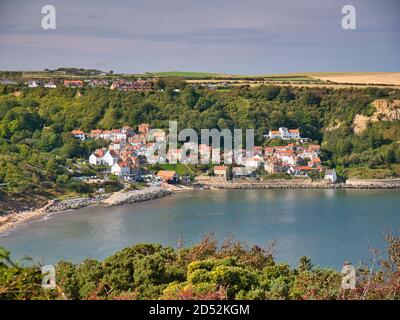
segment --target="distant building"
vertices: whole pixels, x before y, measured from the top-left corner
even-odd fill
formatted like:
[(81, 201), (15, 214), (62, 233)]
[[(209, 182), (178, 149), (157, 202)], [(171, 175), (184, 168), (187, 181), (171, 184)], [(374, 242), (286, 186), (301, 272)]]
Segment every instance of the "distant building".
[(270, 160), (265, 162), (264, 166), (264, 170), (269, 173), (272, 174), (281, 173), (285, 171), (285, 166), (283, 166), (281, 162), (276, 159), (272, 159)]
[(293, 165), (296, 164), (296, 155), (294, 151), (292, 150), (282, 149), (284, 150), (276, 150), (274, 155), (284, 163), (291, 164)]
[(108, 87), (109, 85), (108, 81), (104, 79), (94, 79), (89, 82), (89, 86), (94, 87)]
[(99, 165), (103, 164), (103, 158), (105, 154), (104, 151), (105, 150), (99, 149), (90, 155), (89, 159), (89, 163), (93, 165)]
[(165, 142), (166, 140), (166, 134), (164, 130), (158, 130), (152, 129), (148, 134), (148, 140), (152, 141), (161, 142)]
[(164, 170), (160, 170), (157, 174), (158, 177), (161, 178), (162, 181), (169, 183), (177, 183), (179, 178), (175, 171)]
[(134, 129), (128, 126), (124, 126), (121, 130), (121, 134), (122, 133), (126, 134), (126, 136), (130, 137), (134, 135), (135, 134)]
[(144, 80), (139, 80), (135, 81), (129, 85), (128, 90), (131, 89), (129, 90), (143, 91), (147, 91), (152, 90), (153, 84), (152, 82)]
[(91, 138), (96, 139), (101, 138), (102, 130), (96, 129), (95, 130), (91, 130), (91, 131), (88, 136)]
[(130, 174), (130, 166), (128, 163), (120, 161), (121, 162), (116, 162), (111, 168), (111, 173), (120, 177), (128, 177)]
[(110, 89), (112, 90), (116, 89), (120, 89), (128, 82), (126, 81), (121, 79), (117, 79), (119, 80), (114, 81), (111, 86)]
[(117, 161), (118, 163), (119, 158), (115, 151), (111, 150), (111, 151), (109, 150), (103, 157), (103, 162), (108, 165), (111, 166), (113, 166)]
[(69, 87), (83, 87), (84, 85), (84, 84), (83, 80), (64, 80), (63, 83), (64, 86)]
[(28, 87), (31, 88), (35, 88), (39, 86), (39, 83), (34, 80), (32, 80), (28, 82)]
[(117, 79), (119, 80), (114, 81), (111, 86), (110, 89), (115, 89), (123, 91), (148, 91), (153, 89), (153, 82), (145, 80), (139, 80), (131, 82), (121, 79)]
[(325, 172), (324, 179), (326, 180), (330, 180), (332, 183), (336, 183), (337, 181), (337, 175), (335, 169), (327, 169)]
[(275, 139), (279, 138), (284, 140), (299, 139), (301, 138), (299, 129), (288, 129), (285, 127), (280, 127), (279, 130), (270, 130), (268, 135), (269, 139)]
[(289, 172), (292, 173), (297, 176), (307, 176), (310, 172), (314, 171), (312, 170), (314, 169), (308, 166), (292, 166), (291, 168), (290, 166)]
[(233, 178), (239, 178), (254, 177), (256, 176), (254, 171), (252, 168), (244, 167), (234, 167), (232, 170), (232, 174)]
[(253, 156), (255, 157), (248, 158), (246, 159), (245, 164), (246, 167), (255, 169), (256, 170), (261, 168), (264, 162), (263, 158), (261, 156), (257, 155)]
[(228, 177), (228, 167), (226, 166), (216, 166), (212, 169), (214, 170), (214, 174), (217, 178), (218, 177), (222, 178), (226, 180)]
[(55, 88), (58, 86), (52, 81), (49, 82), (44, 85), (45, 88)]
[(86, 136), (85, 132), (84, 132), (80, 130), (74, 130), (70, 133), (73, 135), (74, 135), (74, 137), (79, 139), (83, 141), (86, 140)]

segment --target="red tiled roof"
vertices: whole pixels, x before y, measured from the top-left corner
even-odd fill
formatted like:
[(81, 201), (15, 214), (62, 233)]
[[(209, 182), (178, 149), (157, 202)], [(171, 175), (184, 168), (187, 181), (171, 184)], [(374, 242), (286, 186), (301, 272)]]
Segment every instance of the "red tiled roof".
[(129, 164), (128, 163), (123, 161), (119, 161), (118, 164), (120, 167), (129, 167)]
[(157, 174), (157, 176), (163, 179), (164, 180), (168, 181), (173, 179), (176, 174), (176, 172), (174, 171), (164, 170), (160, 170)]
[(293, 155), (294, 153), (294, 151), (292, 150), (277, 150), (277, 153), (283, 155)]
[(308, 166), (298, 166), (297, 169), (300, 170), (305, 170), (303, 171), (310, 170), (314, 170), (310, 167)]
[(74, 130), (70, 132), (75, 135), (81, 134), (85, 134), (86, 133), (80, 130)]
[(216, 170), (222, 170), (220, 171), (224, 170), (227, 170), (227, 167), (225, 166), (215, 166), (214, 168), (214, 172)]

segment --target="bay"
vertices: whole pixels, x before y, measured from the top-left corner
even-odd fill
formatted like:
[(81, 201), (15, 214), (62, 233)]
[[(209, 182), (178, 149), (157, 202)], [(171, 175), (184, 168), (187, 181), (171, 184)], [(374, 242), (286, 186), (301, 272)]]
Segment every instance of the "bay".
[(14, 258), (19, 259), (26, 255), (43, 264), (53, 264), (60, 260), (69, 260), (77, 263), (87, 258), (102, 259), (123, 248), (141, 242), (160, 243), (164, 245), (176, 247), (178, 238), (182, 240), (185, 247), (198, 243), (205, 234), (213, 233), (220, 244), (225, 238), (233, 237), (250, 245), (256, 244), (262, 246), (266, 245), (271, 240), (275, 241), (276, 260), (295, 266), (302, 255), (310, 256), (315, 265), (339, 269), (345, 260), (355, 264), (368, 261), (371, 257), (369, 247), (381, 249), (385, 248), (384, 237), (388, 232), (396, 233), (400, 229), (400, 190), (306, 190), (302, 189), (280, 190), (226, 190), (214, 191), (206, 190), (181, 193), (144, 203), (109, 208), (91, 207), (54, 214), (44, 219), (19, 226), (15, 229), (0, 237), (0, 245), (12, 252)]

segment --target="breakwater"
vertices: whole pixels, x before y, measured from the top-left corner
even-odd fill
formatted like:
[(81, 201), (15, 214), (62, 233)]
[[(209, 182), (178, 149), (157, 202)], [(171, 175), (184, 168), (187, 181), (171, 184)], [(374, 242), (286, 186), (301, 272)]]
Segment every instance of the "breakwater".
[(140, 202), (157, 199), (169, 195), (173, 193), (171, 191), (160, 187), (155, 187), (151, 188), (147, 188), (142, 190), (136, 190), (117, 193), (113, 195), (101, 203), (107, 206), (114, 206), (127, 204), (131, 203)]
[(215, 183), (209, 183), (197, 184), (196, 187), (207, 189), (389, 189), (400, 188), (400, 180), (392, 181), (375, 181), (371, 180), (367, 181), (354, 181), (343, 183), (314, 182), (310, 181), (294, 181), (288, 180), (286, 181), (253, 181), (255, 182), (247, 181), (230, 181)]
[(43, 208), (45, 212), (55, 212), (82, 208), (90, 205), (99, 204), (105, 199), (107, 198), (107, 195), (101, 195), (97, 196), (88, 198), (77, 198), (65, 200), (53, 200), (47, 205)]

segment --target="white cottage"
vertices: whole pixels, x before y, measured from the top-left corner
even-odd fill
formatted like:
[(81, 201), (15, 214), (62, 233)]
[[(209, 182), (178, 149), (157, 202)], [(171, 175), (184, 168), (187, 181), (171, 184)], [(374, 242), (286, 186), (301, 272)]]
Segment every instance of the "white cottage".
[(89, 158), (89, 163), (93, 165), (98, 165), (102, 164), (102, 157), (100, 157), (94, 153), (92, 153)]
[(38, 87), (38, 83), (34, 80), (32, 80), (28, 82), (28, 87), (30, 88), (34, 88)]
[(335, 183), (337, 180), (337, 175), (335, 169), (327, 169), (325, 172), (324, 180), (325, 178), (325, 180), (329, 180), (333, 183)]
[(123, 162), (116, 162), (111, 168), (111, 173), (120, 177), (126, 177), (130, 175), (130, 167), (127, 163)]
[(110, 152), (110, 150), (104, 155), (103, 159), (103, 163), (104, 163), (110, 166), (113, 166), (119, 159), (118, 155), (112, 150)]

